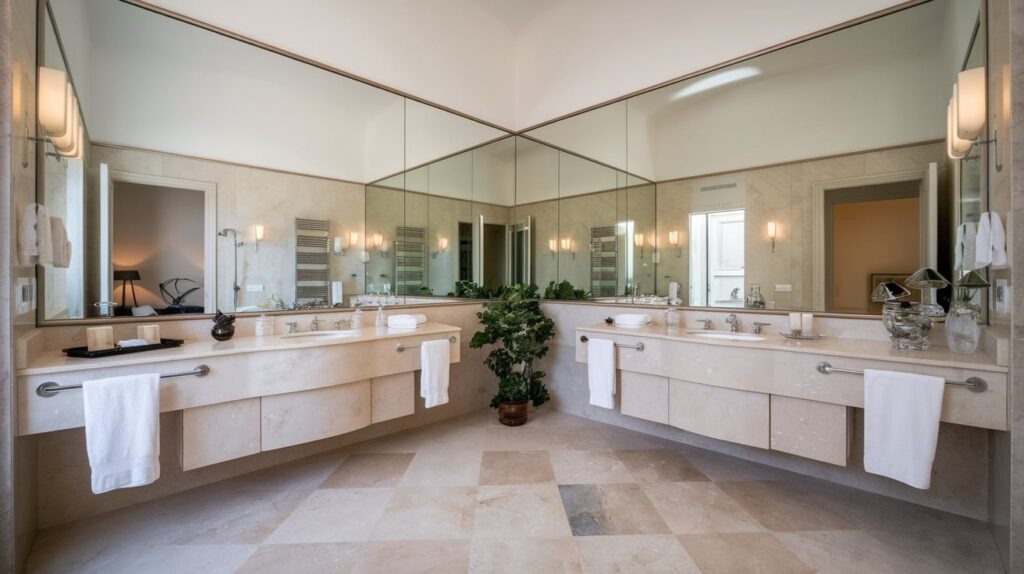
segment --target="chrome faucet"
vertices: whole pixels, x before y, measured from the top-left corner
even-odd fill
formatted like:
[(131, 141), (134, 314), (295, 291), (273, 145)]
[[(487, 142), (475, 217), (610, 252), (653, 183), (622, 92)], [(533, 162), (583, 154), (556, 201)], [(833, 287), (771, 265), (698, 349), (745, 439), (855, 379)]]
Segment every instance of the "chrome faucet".
[(727, 318), (725, 322), (731, 326), (730, 331), (734, 333), (739, 333), (741, 328), (741, 323), (739, 319), (735, 313), (731, 313)]
[(315, 314), (314, 317), (311, 321), (310, 326), (310, 331), (313, 332), (317, 332), (319, 329), (320, 324), (322, 321), (318, 319), (318, 318)]
[(711, 330), (713, 325), (713, 321), (709, 319), (699, 319), (698, 322), (703, 324), (703, 329), (706, 330)]
[(754, 327), (753, 334), (761, 334), (764, 327), (772, 325), (768, 322), (761, 322), (757, 321), (753, 323)]
[(285, 325), (288, 329), (288, 334), (292, 334), (297, 332), (297, 329), (298, 323), (294, 321), (290, 321), (292, 322), (286, 322)]

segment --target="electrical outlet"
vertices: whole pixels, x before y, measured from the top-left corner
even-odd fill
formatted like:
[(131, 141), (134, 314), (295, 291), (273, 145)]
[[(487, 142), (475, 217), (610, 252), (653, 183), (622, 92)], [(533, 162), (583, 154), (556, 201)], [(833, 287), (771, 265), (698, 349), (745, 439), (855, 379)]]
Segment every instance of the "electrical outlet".
[(31, 312), (35, 306), (35, 298), (34, 279), (27, 277), (18, 277), (16, 283), (15, 291), (16, 307), (16, 315), (22, 315)]
[(1009, 304), (1011, 295), (1008, 280), (1004, 278), (996, 280), (993, 297), (995, 310), (998, 315), (1009, 315)]
[(792, 285), (790, 284), (776, 284), (775, 287), (775, 291), (778, 292), (791, 292), (792, 290)]
[(263, 292), (265, 287), (261, 284), (247, 284), (246, 287), (246, 292), (254, 293)]

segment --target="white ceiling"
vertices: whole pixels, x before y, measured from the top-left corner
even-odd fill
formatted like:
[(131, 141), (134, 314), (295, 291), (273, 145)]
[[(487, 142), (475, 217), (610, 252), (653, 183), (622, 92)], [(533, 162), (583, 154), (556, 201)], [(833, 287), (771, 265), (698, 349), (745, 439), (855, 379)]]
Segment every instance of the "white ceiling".
[(510, 129), (520, 129), (809, 33), (897, 4), (898, 0), (731, 0), (725, 3), (696, 0), (516, 0), (395, 0), (375, 2), (356, 0), (304, 0), (286, 3), (274, 0), (150, 0), (153, 4), (285, 49)]

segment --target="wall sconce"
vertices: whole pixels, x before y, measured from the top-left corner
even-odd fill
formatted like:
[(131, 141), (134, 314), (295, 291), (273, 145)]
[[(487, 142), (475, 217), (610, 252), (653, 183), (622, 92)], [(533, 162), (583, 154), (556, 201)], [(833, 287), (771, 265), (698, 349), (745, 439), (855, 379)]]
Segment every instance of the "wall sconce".
[(66, 156), (75, 151), (79, 133), (78, 126), (80, 123), (78, 103), (69, 85), (68, 88), (68, 108), (67, 113), (68, 121), (67, 128), (62, 135), (51, 137), (50, 140), (58, 153), (62, 156)]
[(389, 242), (384, 240), (383, 234), (378, 233), (373, 234), (373, 246), (377, 251), (381, 258), (388, 258), (389, 246)]
[(553, 260), (555, 258), (558, 251), (558, 243), (556, 239), (550, 239), (548, 242), (549, 252)]
[(682, 252), (682, 247), (680, 239), (680, 232), (677, 230), (673, 230), (668, 232), (668, 238), (669, 244), (677, 250), (677, 258), (681, 258)]
[(38, 81), (38, 120), (46, 134), (51, 138), (63, 136), (69, 127), (69, 113), (70, 108), (68, 98), (71, 92), (65, 71), (40, 66)]
[(561, 251), (566, 252), (570, 254), (572, 259), (575, 260), (575, 253), (573, 249), (573, 242), (571, 237), (567, 237), (562, 239), (561, 240)]
[[(332, 241), (332, 251), (337, 256), (341, 256), (345, 255), (346, 246), (341, 236), (335, 236)], [(348, 248), (357, 248), (359, 243), (359, 236), (358, 232), (350, 232), (348, 242)]]
[(260, 243), (264, 237), (264, 226), (258, 224), (254, 226), (255, 249), (258, 253)]
[(987, 113), (987, 79), (986, 70), (983, 66), (961, 71), (953, 88), (953, 94), (947, 112), (947, 155), (953, 159), (974, 159), (979, 156), (970, 154), (975, 146), (985, 144), (992, 144), (995, 157), (995, 168), (1001, 172), (1002, 164), (998, 151), (998, 129), (993, 129), (993, 139), (982, 139)]
[(771, 252), (775, 253), (776, 240), (777, 236), (777, 222), (773, 221), (769, 221), (767, 225), (767, 230), (768, 236), (771, 241)]
[(643, 233), (635, 233), (634, 236), (634, 243), (635, 247), (639, 248), (640, 252), (640, 258), (643, 259), (644, 257), (644, 249), (645, 239)]
[(432, 253), (431, 257), (436, 260), (439, 254), (447, 252), (448, 246), (448, 239), (444, 237), (438, 237), (438, 250)]

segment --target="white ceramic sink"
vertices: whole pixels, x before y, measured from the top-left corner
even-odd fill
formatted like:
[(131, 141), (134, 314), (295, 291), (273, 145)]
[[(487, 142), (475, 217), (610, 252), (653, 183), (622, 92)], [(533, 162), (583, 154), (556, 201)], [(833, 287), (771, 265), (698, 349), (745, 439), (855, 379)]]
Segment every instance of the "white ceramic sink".
[(356, 332), (353, 330), (323, 330), (319, 331), (313, 331), (293, 333), (282, 335), (282, 339), (322, 338), (342, 338), (355, 336)]
[(760, 335), (745, 333), (735, 333), (727, 331), (688, 331), (687, 334), (711, 339), (739, 341), (763, 341), (768, 338)]

